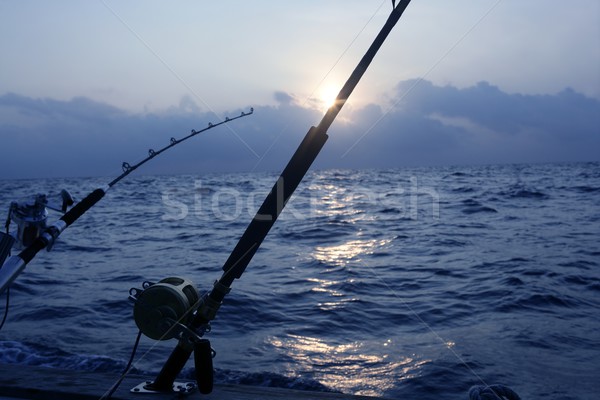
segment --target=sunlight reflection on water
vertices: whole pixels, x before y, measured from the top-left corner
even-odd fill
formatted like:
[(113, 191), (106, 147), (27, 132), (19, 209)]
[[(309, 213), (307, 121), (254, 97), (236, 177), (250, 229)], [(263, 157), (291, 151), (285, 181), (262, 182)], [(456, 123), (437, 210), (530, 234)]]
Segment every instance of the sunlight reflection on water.
[(316, 246), (313, 256), (316, 260), (329, 265), (342, 266), (346, 265), (352, 261), (360, 261), (359, 256), (364, 255), (373, 254), (376, 250), (376, 249), (384, 246), (391, 242), (391, 238), (384, 240), (352, 240), (340, 245), (328, 246)]
[[(419, 375), (421, 367), (430, 361), (406, 356), (400, 356), (387, 353), (392, 348), (390, 339), (379, 345), (385, 352), (381, 353), (373, 349), (367, 349), (367, 344), (360, 342), (354, 342), (338, 344), (331, 344), (319, 338), (289, 334), (284, 338), (270, 337), (269, 343), (283, 353), (289, 360), (289, 370), (310, 375), (326, 386), (357, 395), (376, 396), (381, 396), (385, 391), (398, 386), (398, 380), (404, 380), (413, 378)], [(353, 392), (357, 387), (363, 388), (359, 391)]]

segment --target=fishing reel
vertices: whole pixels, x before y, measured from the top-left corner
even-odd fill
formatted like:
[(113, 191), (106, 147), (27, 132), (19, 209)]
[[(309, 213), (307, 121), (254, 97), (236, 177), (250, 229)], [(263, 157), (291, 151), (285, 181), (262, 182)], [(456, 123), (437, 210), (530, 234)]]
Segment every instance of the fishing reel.
[[(212, 392), (213, 382), (213, 368), (212, 359), (216, 354), (207, 339), (203, 339), (202, 335), (210, 330), (210, 325), (205, 325), (197, 331), (189, 326), (199, 305), (202, 301), (199, 292), (190, 280), (178, 277), (170, 277), (161, 280), (157, 283), (143, 282), (142, 289), (130, 288), (129, 297), (134, 303), (133, 317), (137, 326), (143, 334), (154, 340), (166, 340), (175, 338), (193, 347), (197, 384), (200, 392), (206, 394)], [(151, 381), (135, 386), (131, 391), (135, 393), (150, 393), (163, 392), (164, 388), (156, 388)], [(189, 383), (174, 382), (170, 391), (181, 393), (187, 393), (194, 389)]]
[(134, 302), (133, 316), (136, 324), (143, 334), (154, 340), (166, 340), (174, 338), (181, 339), (184, 335), (193, 336), (197, 335), (187, 327), (199, 302), (200, 298), (199, 293), (190, 280), (177, 277), (168, 277), (156, 283), (146, 282), (142, 284), (142, 290), (135, 288), (130, 289), (130, 297)]
[(65, 213), (69, 207), (74, 204), (73, 198), (68, 191), (62, 190), (60, 193), (62, 203), (60, 207), (49, 203), (48, 199), (46, 194), (37, 194), (31, 201), (17, 202), (12, 202), (10, 206), (7, 219), (5, 225), (7, 232), (10, 228), (11, 222), (14, 221), (17, 226), (17, 230), (13, 235), (16, 241), (15, 246), (20, 249), (25, 248), (32, 244), (44, 231), (47, 227), (48, 209), (54, 210), (60, 212)]

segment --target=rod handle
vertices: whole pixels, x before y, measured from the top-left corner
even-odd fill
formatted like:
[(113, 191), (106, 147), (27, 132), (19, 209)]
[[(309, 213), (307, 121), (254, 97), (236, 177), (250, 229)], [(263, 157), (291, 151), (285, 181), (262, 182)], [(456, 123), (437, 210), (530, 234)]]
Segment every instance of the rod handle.
[(199, 339), (194, 345), (194, 351), (195, 373), (196, 379), (200, 393), (205, 394), (211, 393), (213, 388), (213, 380), (214, 374), (212, 358), (213, 358), (213, 352), (208, 339)]

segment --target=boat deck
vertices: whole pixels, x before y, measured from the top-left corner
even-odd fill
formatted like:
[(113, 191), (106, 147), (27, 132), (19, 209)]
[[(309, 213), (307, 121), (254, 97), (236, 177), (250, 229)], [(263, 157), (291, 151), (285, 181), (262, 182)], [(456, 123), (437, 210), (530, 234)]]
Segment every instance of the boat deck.
[[(118, 374), (71, 371), (40, 367), (0, 364), (0, 400), (15, 399), (47, 400), (51, 399), (70, 400), (96, 400), (101, 398), (109, 389), (118, 377)], [(345, 395), (336, 393), (316, 392), (278, 388), (263, 387), (240, 385), (215, 385), (213, 392), (208, 395), (200, 395), (197, 391), (187, 395), (172, 393), (148, 394), (131, 393), (129, 390), (150, 378), (142, 376), (131, 375), (126, 377), (112, 397), (115, 400), (147, 399), (152, 400), (182, 399), (187, 398), (213, 400), (269, 400), (273, 399), (306, 400), (373, 400), (373, 397)]]

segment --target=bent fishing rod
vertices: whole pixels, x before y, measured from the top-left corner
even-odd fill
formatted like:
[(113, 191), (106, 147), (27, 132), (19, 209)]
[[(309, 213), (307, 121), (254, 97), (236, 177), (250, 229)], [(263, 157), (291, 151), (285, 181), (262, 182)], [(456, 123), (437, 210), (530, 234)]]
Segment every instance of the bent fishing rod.
[[(254, 110), (251, 107), (249, 112), (241, 112), (241, 114), (232, 118), (227, 117), (223, 120), (217, 123), (209, 123), (208, 126), (200, 130), (192, 130), (190, 134), (180, 139), (171, 138), (168, 145), (158, 150), (149, 149), (147, 156), (139, 162), (133, 165), (126, 162), (122, 163), (122, 168), (123, 172), (104, 187), (96, 189), (90, 193), (62, 216), (56, 223), (48, 227), (28, 246), (17, 255), (10, 257), (4, 264), (0, 266), (0, 294), (2, 294), (25, 268), (28, 263), (44, 248), (50, 250), (61, 233), (92, 207), (101, 199), (102, 199), (108, 190), (145, 163), (171, 148), (199, 134), (233, 121), (247, 116), (253, 114)], [(10, 236), (4, 235), (3, 239)]]
[(178, 343), (154, 381), (134, 388), (135, 392), (162, 392), (177, 391), (180, 386), (175, 380), (189, 358), (194, 353), (196, 379), (201, 393), (211, 393), (213, 378), (212, 358), (215, 354), (207, 340), (201, 337), (207, 332), (234, 280), (240, 278), (253, 257), (290, 198), (302, 180), (328, 138), (327, 131), (355, 88), (376, 54), (410, 2), (410, 0), (401, 0), (393, 9), (385, 24), (340, 91), (334, 103), (328, 110), (318, 125), (311, 127), (290, 160), (223, 266), (223, 274), (210, 291), (203, 296), (199, 295), (188, 280), (181, 278), (167, 278), (155, 284), (145, 282), (143, 290), (133, 289), (129, 292), (134, 303), (134, 317), (140, 330), (151, 338), (159, 340), (179, 337)]

